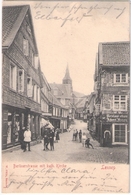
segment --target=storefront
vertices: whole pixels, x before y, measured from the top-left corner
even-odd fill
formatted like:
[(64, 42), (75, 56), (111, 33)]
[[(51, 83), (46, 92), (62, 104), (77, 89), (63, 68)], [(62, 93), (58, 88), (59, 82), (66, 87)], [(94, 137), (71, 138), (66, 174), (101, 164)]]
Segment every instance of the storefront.
[(2, 112), (2, 149), (4, 149), (9, 148), (15, 145), (19, 145), (19, 132), (23, 127), (27, 127), (28, 124), (32, 134), (32, 140), (38, 139), (37, 138), (40, 132), (39, 131), (39, 126), (40, 120), (39, 122), (40, 115), (39, 113), (35, 113), (30, 111), (31, 110), (17, 108), (5, 105), (3, 105)]
[(101, 131), (102, 129), (101, 136), (101, 143), (103, 146), (118, 145), (127, 145), (128, 143), (128, 135), (127, 137), (128, 129), (128, 115), (125, 111), (125, 113), (106, 114), (102, 115), (101, 126)]

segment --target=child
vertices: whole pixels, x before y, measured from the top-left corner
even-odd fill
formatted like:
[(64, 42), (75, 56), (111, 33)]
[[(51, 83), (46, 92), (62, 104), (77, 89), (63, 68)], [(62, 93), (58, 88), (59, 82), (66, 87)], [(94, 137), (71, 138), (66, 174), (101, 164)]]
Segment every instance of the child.
[(91, 146), (93, 150), (95, 148), (93, 146), (90, 142), (90, 138), (87, 138), (85, 142), (85, 146), (89, 148), (91, 148), (88, 146)]

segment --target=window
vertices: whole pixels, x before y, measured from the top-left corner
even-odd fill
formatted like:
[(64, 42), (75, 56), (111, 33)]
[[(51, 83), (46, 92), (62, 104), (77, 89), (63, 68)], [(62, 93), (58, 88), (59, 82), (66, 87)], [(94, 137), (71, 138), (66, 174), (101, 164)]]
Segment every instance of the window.
[(124, 73), (120, 73), (122, 74), (114, 74), (114, 83), (128, 83), (128, 74)]
[(10, 88), (12, 88), (12, 89), (16, 90), (16, 65), (15, 67), (12, 63), (10, 66)]
[(34, 65), (35, 69), (38, 69), (38, 56), (34, 56)]
[(23, 38), (23, 51), (24, 55), (28, 56), (29, 54), (29, 45), (28, 40), (27, 40)]
[(127, 143), (127, 125), (123, 124), (113, 124), (113, 142), (116, 143)]
[(24, 92), (24, 70), (23, 69), (19, 69), (18, 72), (18, 92)]
[(40, 103), (40, 89), (41, 88), (37, 87), (37, 94), (38, 98), (36, 99), (38, 99), (38, 103)]
[(126, 112), (127, 108), (127, 97), (124, 95), (115, 95), (113, 99), (115, 99), (113, 101), (114, 107), (113, 105), (114, 110), (121, 110), (119, 111), (125, 110)]
[(35, 102), (37, 99), (37, 85), (35, 83), (34, 85), (33, 88), (34, 86), (33, 90), (34, 94), (33, 92), (33, 98)]
[(31, 77), (27, 77), (27, 95), (28, 97), (32, 97), (33, 96), (33, 92), (32, 79)]

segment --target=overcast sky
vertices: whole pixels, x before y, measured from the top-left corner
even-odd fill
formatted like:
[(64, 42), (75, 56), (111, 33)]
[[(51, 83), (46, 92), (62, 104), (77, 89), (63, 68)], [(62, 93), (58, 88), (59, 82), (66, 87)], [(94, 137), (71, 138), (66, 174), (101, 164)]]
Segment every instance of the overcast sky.
[[(37, 44), (40, 58), (41, 68), (49, 83), (55, 82), (58, 83), (62, 83), (62, 80), (65, 74), (66, 67), (68, 63), (68, 65), (73, 84), (73, 90), (86, 94), (90, 94), (93, 90), (94, 84), (93, 78), (95, 66), (95, 57), (98, 50), (98, 46), (99, 42), (106, 42), (129, 41), (129, 3), (119, 2), (120, 3), (110, 2), (80, 2), (42, 2), (41, 4), (29, 1), (25, 2), (4, 2), (4, 5), (23, 4), (30, 4)], [(67, 18), (67, 22), (65, 18)]]

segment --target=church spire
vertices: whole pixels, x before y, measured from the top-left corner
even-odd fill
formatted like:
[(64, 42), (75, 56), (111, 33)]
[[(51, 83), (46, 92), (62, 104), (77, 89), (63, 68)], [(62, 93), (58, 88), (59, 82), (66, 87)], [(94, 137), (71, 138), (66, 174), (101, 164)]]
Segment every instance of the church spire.
[(70, 76), (68, 65), (67, 64), (66, 71), (65, 75), (63, 79), (63, 84), (72, 84), (72, 80)]

